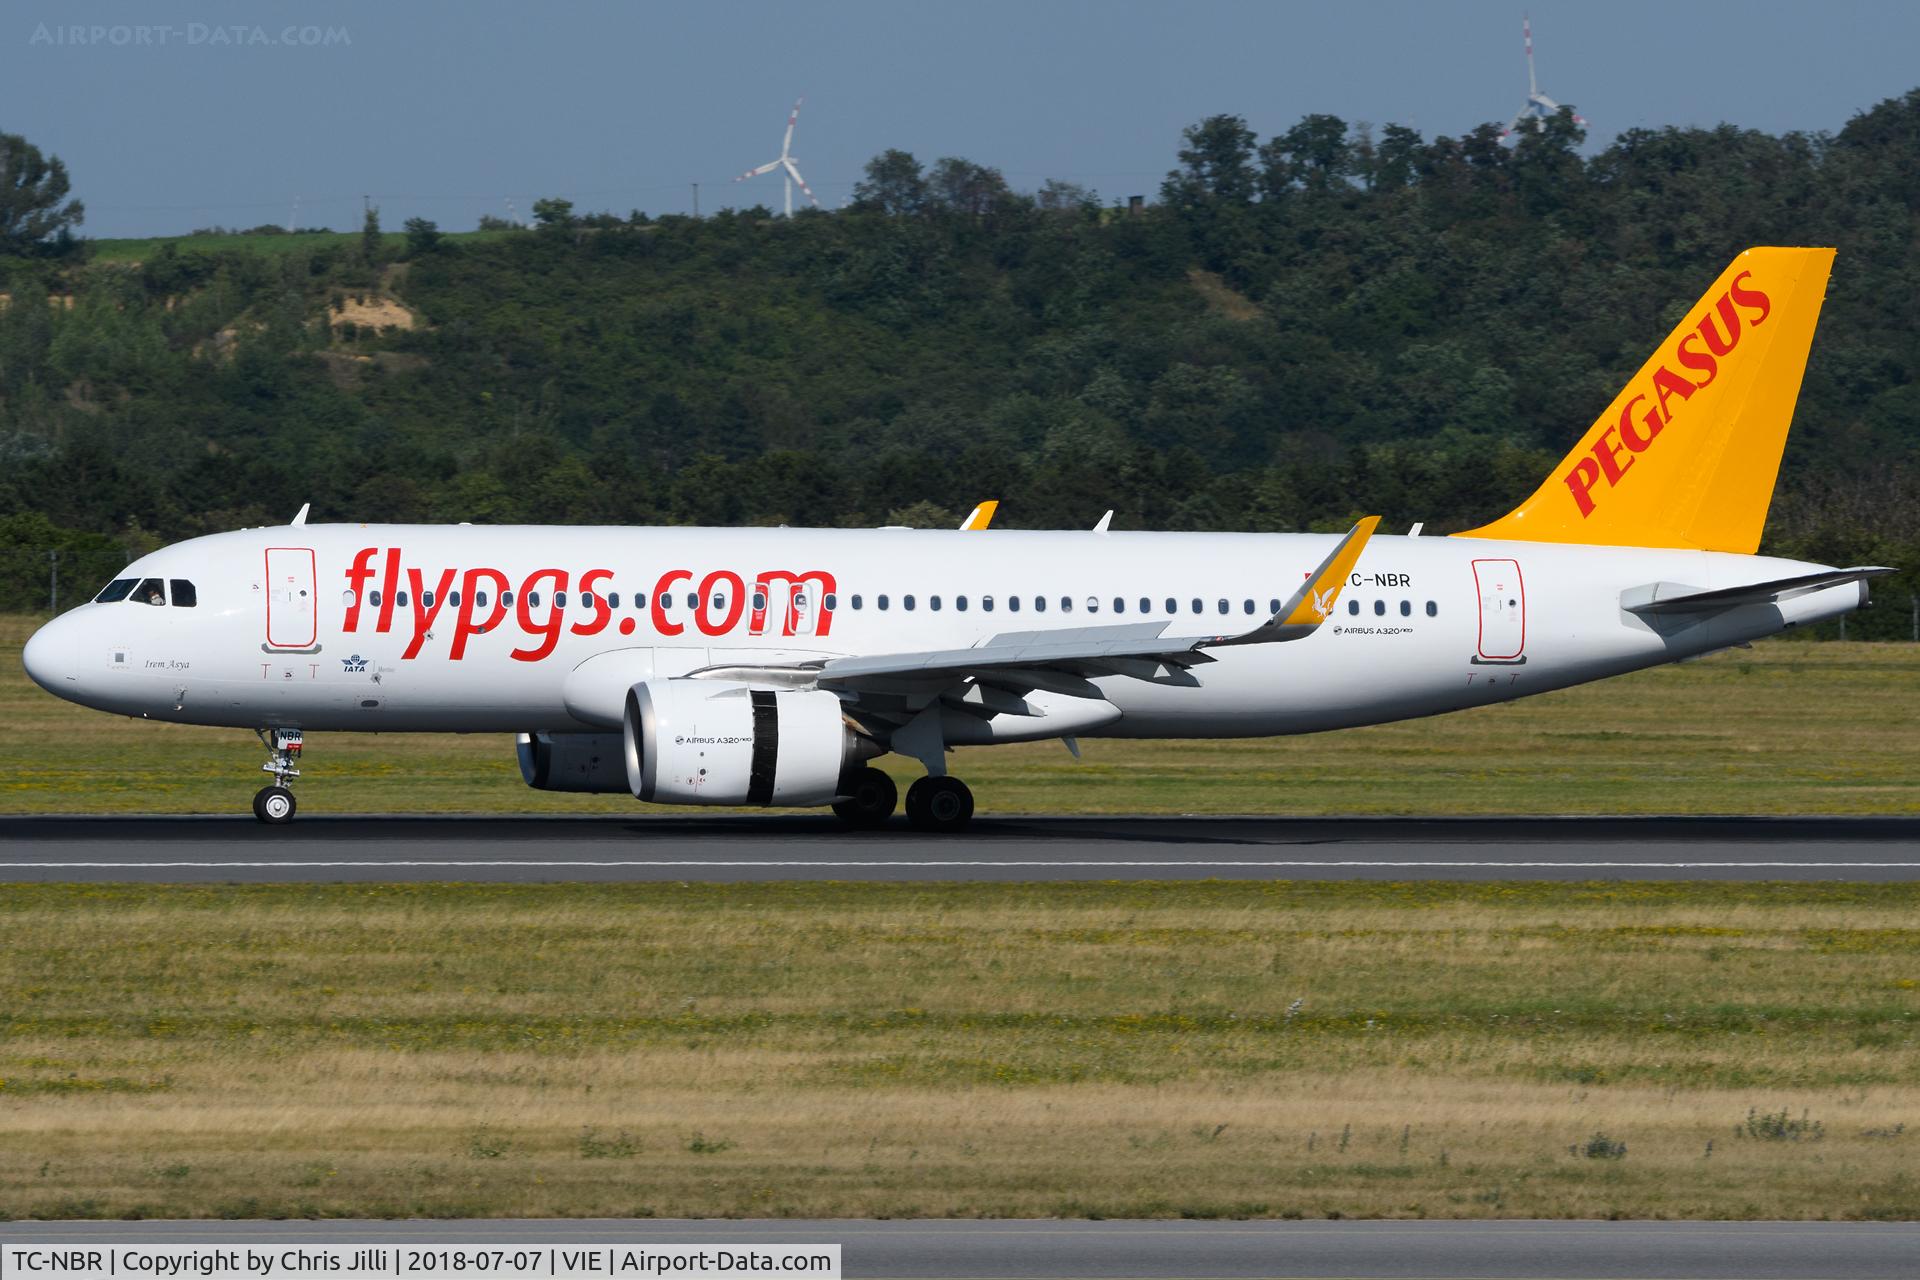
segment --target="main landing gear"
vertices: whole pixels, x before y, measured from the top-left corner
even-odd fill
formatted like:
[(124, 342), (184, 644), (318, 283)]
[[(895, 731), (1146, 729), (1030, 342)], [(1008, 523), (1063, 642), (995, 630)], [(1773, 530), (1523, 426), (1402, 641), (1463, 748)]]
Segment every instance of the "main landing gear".
[[(966, 784), (951, 776), (930, 776), (917, 779), (908, 789), (905, 806), (908, 823), (917, 830), (950, 834), (964, 829), (974, 813), (974, 800)], [(843, 798), (832, 805), (833, 812), (851, 827), (871, 830), (885, 824), (894, 812), (899, 796), (894, 781), (884, 772), (869, 765), (852, 772), (843, 783)]]
[(297, 763), (303, 747), (303, 735), (300, 729), (275, 729), (256, 731), (262, 743), (268, 750), (270, 759), (260, 768), (274, 776), (274, 783), (260, 789), (253, 798), (253, 811), (257, 820), (270, 825), (283, 825), (291, 822), (297, 810), (297, 805), (289, 784), (301, 774)]

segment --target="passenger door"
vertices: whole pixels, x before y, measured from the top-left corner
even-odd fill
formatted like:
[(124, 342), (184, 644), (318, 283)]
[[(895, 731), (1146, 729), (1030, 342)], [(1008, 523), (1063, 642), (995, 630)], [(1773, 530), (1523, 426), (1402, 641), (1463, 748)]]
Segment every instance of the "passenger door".
[(1525, 602), (1522, 576), (1517, 561), (1510, 559), (1480, 559), (1472, 562), (1479, 602), (1479, 633), (1476, 662), (1520, 664), (1524, 662), (1525, 622)]
[(266, 552), (267, 646), (272, 649), (311, 649), (317, 641), (316, 573), (314, 550), (306, 548), (268, 548)]

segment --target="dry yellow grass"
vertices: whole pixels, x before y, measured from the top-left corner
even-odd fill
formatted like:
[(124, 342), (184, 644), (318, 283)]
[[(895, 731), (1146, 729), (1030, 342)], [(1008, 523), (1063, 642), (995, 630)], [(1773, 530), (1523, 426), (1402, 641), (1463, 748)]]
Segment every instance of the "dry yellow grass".
[[(1920, 1126), (1920, 886), (1214, 885), (20, 887), (0, 898), (8, 942), (0, 957), (0, 1212), (21, 1215), (1221, 1215), (1911, 1217), (1920, 1213), (1913, 1167)], [(1626, 1155), (1587, 1154), (1596, 1132)]]
[[(1296, 814), (1649, 813), (1914, 813), (1920, 803), (1920, 646), (1774, 642), (1741, 652), (1434, 719), (1295, 738), (1161, 742), (1086, 740), (1078, 763), (1056, 743), (959, 751), (952, 767), (973, 786), (982, 814), (1157, 812)], [(0, 812), (246, 812), (264, 755), (247, 732), (131, 722), (59, 702), (27, 681), (17, 657), (34, 619), (0, 616)], [(533, 792), (521, 782), (510, 736), (315, 734), (308, 739), (300, 801), (304, 812), (646, 812), (625, 795), (587, 796)], [(904, 783), (915, 768), (888, 760)]]

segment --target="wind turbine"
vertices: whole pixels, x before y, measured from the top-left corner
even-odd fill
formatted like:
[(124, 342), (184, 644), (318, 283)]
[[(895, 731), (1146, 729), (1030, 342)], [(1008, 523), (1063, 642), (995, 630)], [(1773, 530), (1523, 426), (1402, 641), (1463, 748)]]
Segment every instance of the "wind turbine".
[(792, 190), (796, 182), (816, 209), (821, 205), (805, 182), (790, 151), (800, 106), (804, 103), (804, 95), (796, 103), (790, 114), (780, 154), (775, 160), (748, 171), (734, 180), (740, 182), (780, 169), (784, 170), (785, 216), (791, 217), (793, 210)]
[[(1529, 89), (1526, 104), (1514, 118), (1503, 136), (1511, 135), (1530, 122), (1533, 127), (1556, 114), (1561, 107), (1558, 103), (1539, 91), (1535, 73), (1533, 47), (1529, 17), (1523, 14), (1523, 37), (1529, 77)], [(1589, 121), (1575, 113), (1573, 120), (1583, 126)]]

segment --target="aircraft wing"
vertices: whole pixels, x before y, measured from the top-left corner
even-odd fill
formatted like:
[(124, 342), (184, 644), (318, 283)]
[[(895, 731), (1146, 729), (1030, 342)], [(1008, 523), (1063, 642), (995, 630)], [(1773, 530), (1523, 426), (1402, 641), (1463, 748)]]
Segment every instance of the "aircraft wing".
[(1709, 613), (1746, 605), (1774, 603), (1832, 587), (1897, 573), (1893, 567), (1860, 566), (1713, 590), (1702, 590), (1668, 582), (1659, 582), (1629, 589), (1621, 594), (1621, 608), (1642, 615), (1659, 615)]
[(850, 689), (880, 679), (935, 677), (945, 680), (1046, 669), (1081, 678), (1115, 673), (1153, 680), (1213, 660), (1204, 650), (1215, 647), (1300, 640), (1313, 633), (1330, 615), (1341, 588), (1380, 519), (1370, 516), (1359, 522), (1268, 621), (1249, 631), (1227, 635), (1166, 636), (1172, 622), (1161, 621), (1004, 633), (971, 647), (907, 653), (829, 659), (818, 667), (817, 681), (820, 687)]

